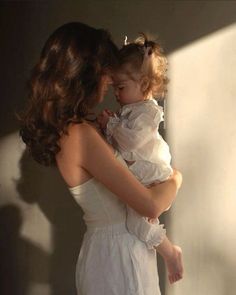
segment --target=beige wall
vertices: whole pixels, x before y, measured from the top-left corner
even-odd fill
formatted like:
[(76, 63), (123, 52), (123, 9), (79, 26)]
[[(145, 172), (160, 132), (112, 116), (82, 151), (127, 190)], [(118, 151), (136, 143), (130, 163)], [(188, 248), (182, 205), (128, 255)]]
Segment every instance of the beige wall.
[(235, 232), (236, 224), (235, 214), (236, 210), (236, 184), (235, 180), (236, 150), (236, 89), (235, 84), (236, 74), (236, 23), (198, 40), (172, 53), (169, 58), (171, 82), (167, 104), (167, 133), (175, 164), (183, 172), (184, 178), (183, 186), (178, 198), (169, 215), (169, 220), (172, 239), (181, 244), (183, 248), (186, 271), (185, 272), (185, 279), (174, 288), (168, 288), (167, 294), (196, 294), (235, 295), (236, 285), (235, 279), (236, 261), (235, 251), (236, 247), (236, 236)]
[[(39, 166), (28, 157), (18, 136), (18, 126), (13, 115), (15, 108), (23, 105), (25, 94), (24, 84), (45, 40), (54, 29), (65, 22), (79, 20), (94, 26), (106, 28), (111, 31), (117, 44), (121, 44), (125, 34), (131, 39), (140, 31), (148, 31), (160, 37), (169, 55), (170, 63), (170, 84), (167, 108), (167, 134), (173, 155), (174, 164), (182, 170), (184, 175), (184, 184), (176, 202), (166, 217), (169, 236), (183, 247), (186, 268), (184, 281), (171, 288), (162, 280), (163, 293), (179, 295), (191, 294), (214, 295), (234, 294), (236, 288), (233, 271), (236, 266), (234, 251), (235, 245), (234, 227), (235, 223), (234, 176), (235, 159), (234, 152), (236, 136), (235, 131), (235, 88), (234, 84), (235, 62), (235, 30), (236, 1), (160, 1), (88, 0), (86, 1), (37, 1), (14, 2), (0, 5), (1, 35), (3, 54), (0, 55), (1, 69), (4, 79), (0, 90), (1, 94), (0, 123), (1, 127), (0, 150), (0, 217), (1, 246), (0, 259), (5, 268), (1, 271), (5, 279), (4, 293), (1, 280), (0, 294), (14, 294), (31, 295), (56, 295), (75, 294), (74, 279), (74, 269), (84, 230), (81, 210), (74, 202), (57, 172), (53, 169)], [(115, 109), (117, 107), (110, 98), (104, 103)]]

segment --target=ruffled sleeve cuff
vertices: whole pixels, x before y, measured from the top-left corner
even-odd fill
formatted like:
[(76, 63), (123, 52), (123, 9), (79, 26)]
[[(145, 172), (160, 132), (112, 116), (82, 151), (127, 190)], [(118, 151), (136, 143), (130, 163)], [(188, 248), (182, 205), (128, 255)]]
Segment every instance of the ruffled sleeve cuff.
[(166, 235), (166, 230), (164, 229), (164, 225), (160, 223), (158, 219), (156, 219), (151, 223), (145, 218), (136, 213), (134, 210), (129, 208), (127, 212), (127, 218), (126, 222), (128, 231), (132, 234), (136, 235), (139, 239), (145, 243), (148, 249), (153, 249), (162, 243)]
[(166, 229), (165, 229), (163, 224), (160, 224), (158, 219), (156, 220), (156, 224), (152, 224), (150, 223), (144, 218), (145, 221), (151, 226), (146, 238), (146, 244), (148, 248), (148, 249), (152, 249), (162, 243), (164, 239), (166, 236)]

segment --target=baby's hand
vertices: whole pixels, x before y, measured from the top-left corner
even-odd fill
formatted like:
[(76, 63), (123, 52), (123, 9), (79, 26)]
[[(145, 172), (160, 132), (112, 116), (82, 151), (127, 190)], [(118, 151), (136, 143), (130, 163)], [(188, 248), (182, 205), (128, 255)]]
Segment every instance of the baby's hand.
[(108, 117), (112, 117), (116, 114), (114, 112), (108, 109), (104, 109), (104, 113), (105, 112), (110, 116)]
[(97, 118), (97, 121), (100, 126), (100, 127), (102, 130), (106, 129), (106, 125), (107, 125), (109, 118), (109, 117), (114, 116), (114, 113), (111, 111), (107, 109), (106, 109), (102, 111), (103, 112), (99, 114)]

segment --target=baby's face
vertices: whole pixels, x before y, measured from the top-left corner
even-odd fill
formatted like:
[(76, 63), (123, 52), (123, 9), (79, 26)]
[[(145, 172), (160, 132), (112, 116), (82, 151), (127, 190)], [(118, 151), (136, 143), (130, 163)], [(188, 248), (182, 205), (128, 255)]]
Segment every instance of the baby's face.
[(143, 94), (141, 90), (141, 86), (138, 80), (131, 79), (128, 75), (123, 72), (117, 72), (113, 74), (113, 81), (114, 93), (118, 102), (121, 106), (128, 104), (135, 103), (144, 100), (144, 98)]

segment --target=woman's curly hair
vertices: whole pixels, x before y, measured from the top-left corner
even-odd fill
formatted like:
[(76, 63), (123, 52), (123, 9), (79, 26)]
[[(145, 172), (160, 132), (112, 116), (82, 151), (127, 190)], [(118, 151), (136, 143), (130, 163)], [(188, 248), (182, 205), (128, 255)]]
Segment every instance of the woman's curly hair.
[(168, 79), (166, 74), (167, 70), (168, 63), (161, 46), (159, 43), (147, 37), (144, 33), (140, 33), (140, 36), (133, 42), (127, 43), (120, 49), (119, 54), (120, 68), (126, 72), (129, 76), (135, 80), (135, 73), (140, 73), (142, 77), (145, 77), (148, 83), (148, 87), (144, 90), (144, 96), (150, 93), (157, 99), (165, 98), (164, 97), (167, 91), (167, 87)]
[(61, 150), (58, 141), (63, 133), (67, 133), (68, 124), (72, 123), (80, 123), (85, 119), (88, 114), (90, 109), (96, 104), (99, 99), (99, 93), (101, 77), (117, 64), (117, 58), (118, 50), (107, 31), (93, 28), (81, 23), (73, 22), (64, 25), (60, 27), (49, 37), (42, 51), (38, 62), (33, 69), (28, 85), (29, 89), (29, 95), (28, 104), (25, 110), (19, 117), (21, 124), (20, 135), (27, 146), (34, 159), (41, 164), (46, 165), (51, 165), (55, 164), (55, 155)]

